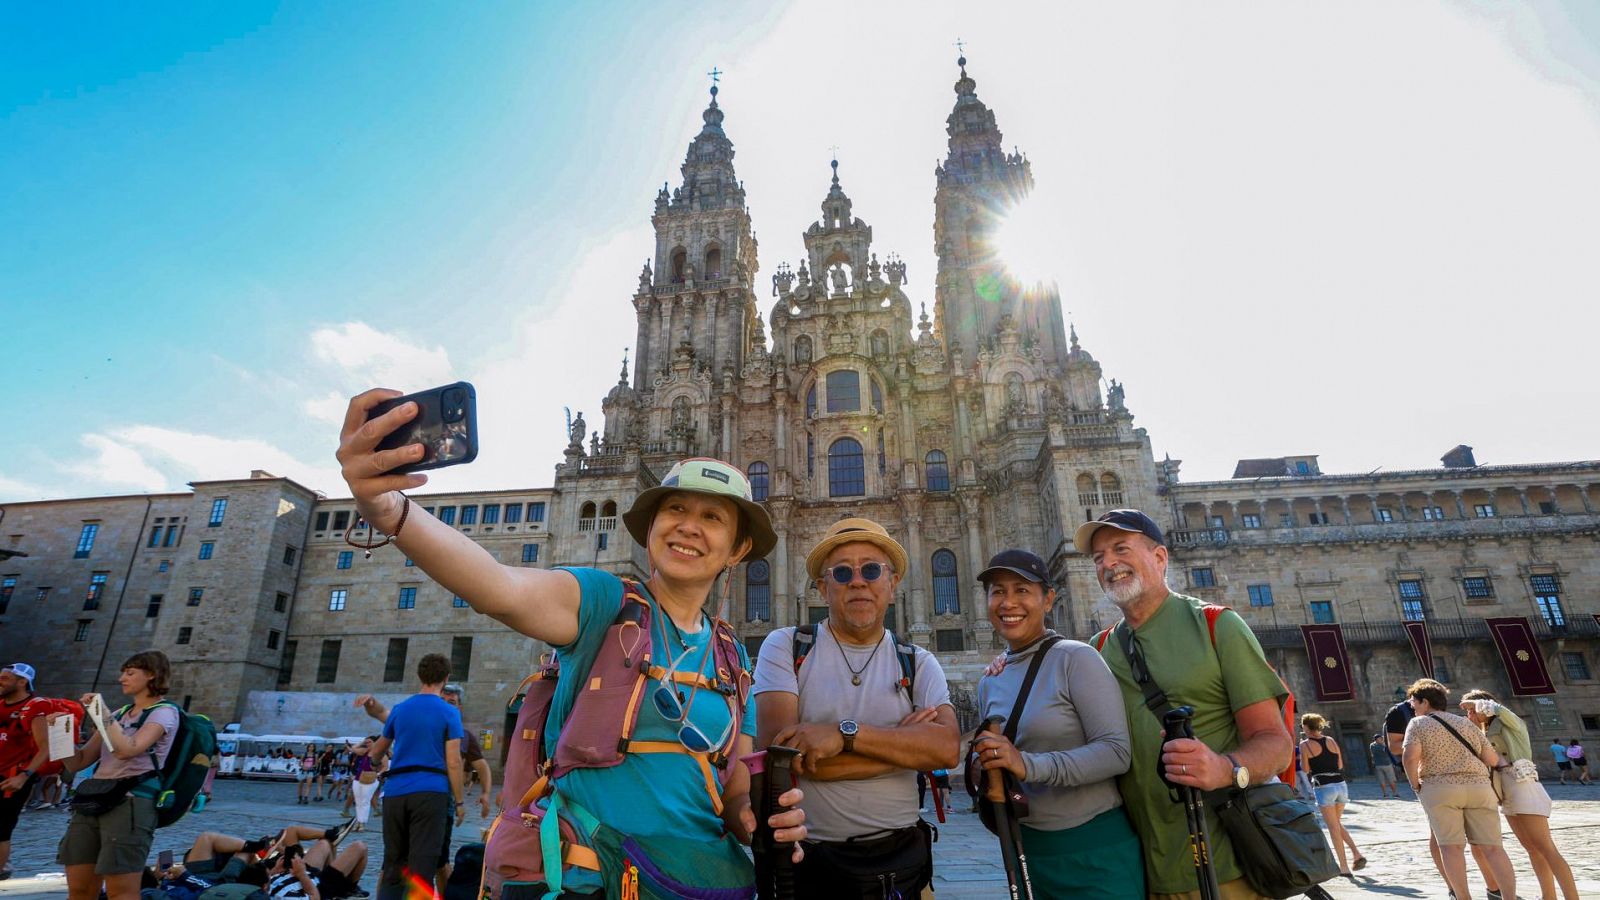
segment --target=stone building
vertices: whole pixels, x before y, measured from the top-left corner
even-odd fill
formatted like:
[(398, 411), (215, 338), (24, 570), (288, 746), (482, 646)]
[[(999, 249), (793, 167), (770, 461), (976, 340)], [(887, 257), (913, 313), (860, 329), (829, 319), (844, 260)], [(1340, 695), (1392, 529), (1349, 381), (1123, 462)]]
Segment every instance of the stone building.
[[(1001, 132), (962, 63), (943, 162), (934, 170), (936, 271), (925, 282), (874, 236), (848, 196), (837, 160), (820, 193), (820, 215), (781, 246), (769, 289), (755, 285), (758, 246), (715, 90), (674, 185), (654, 197), (655, 246), (632, 298), (638, 328), (615, 342), (632, 348), (592, 430), (580, 413), (551, 487), (416, 497), (508, 565), (589, 565), (642, 577), (645, 561), (619, 525), (618, 515), (677, 459), (696, 454), (728, 458), (747, 470), (780, 535), (773, 554), (736, 572), (729, 618), (753, 650), (772, 628), (819, 619), (824, 609), (802, 566), (805, 554), (832, 521), (851, 514), (874, 517), (905, 543), (912, 561), (888, 623), (941, 656), (965, 716), (981, 666), (997, 649), (975, 574), (998, 548), (1029, 546), (1048, 560), (1060, 595), (1051, 620), (1060, 631), (1084, 638), (1116, 620), (1070, 536), (1077, 524), (1118, 506), (1147, 509), (1170, 531), (1173, 587), (1240, 610), (1307, 709), (1323, 712), (1355, 751), (1419, 668), (1400, 623), (1425, 618), (1442, 678), (1511, 695), (1483, 620), (1497, 616), (1529, 617), (1557, 693), (1513, 700), (1542, 738), (1600, 731), (1599, 604), (1600, 462), (1477, 467), (1466, 447), (1450, 452), (1439, 470), (1323, 475), (1315, 456), (1242, 460), (1233, 480), (1182, 483), (1177, 460), (1157, 459), (1125, 396), (1062, 319), (1060, 296), (1016, 283), (993, 255), (989, 238), (1033, 182), (1028, 159), (1003, 149)], [(544, 649), (475, 614), (387, 547), (367, 558), (341, 541), (355, 514), (350, 500), (324, 500), (290, 481), (259, 474), (249, 480), (195, 484), (193, 493), (0, 506), (0, 534), (17, 556), (0, 563), (0, 656), (27, 646), (41, 668), (107, 687), (104, 660), (155, 642), (181, 659), (178, 696), (237, 714), (250, 690), (298, 695), (405, 690), (421, 653), (448, 652), (467, 685), (468, 722), (496, 726), (505, 697)], [(1298, 625), (1343, 625), (1358, 698), (1319, 704)], [(87, 525), (100, 524), (87, 557), (74, 558)], [(92, 589), (100, 608), (78, 610)]]

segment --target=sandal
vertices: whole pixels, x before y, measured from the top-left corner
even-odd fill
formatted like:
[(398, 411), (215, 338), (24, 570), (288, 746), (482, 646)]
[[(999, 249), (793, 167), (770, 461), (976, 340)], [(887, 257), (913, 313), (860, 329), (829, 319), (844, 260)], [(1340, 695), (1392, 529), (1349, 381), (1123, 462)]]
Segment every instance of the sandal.
[(1362, 870), (1367, 864), (1367, 859), (1363, 856), (1357, 856), (1354, 861), (1353, 868), (1355, 870)]

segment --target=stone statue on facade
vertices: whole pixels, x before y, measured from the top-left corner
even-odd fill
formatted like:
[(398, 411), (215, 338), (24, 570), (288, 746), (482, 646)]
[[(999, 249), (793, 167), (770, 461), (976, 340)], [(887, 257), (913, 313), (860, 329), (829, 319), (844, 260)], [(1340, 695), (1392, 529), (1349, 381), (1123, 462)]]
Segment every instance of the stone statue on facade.
[(582, 412), (580, 411), (572, 423), (569, 434), (570, 441), (570, 445), (581, 448), (587, 428)]
[(829, 272), (833, 295), (840, 296), (847, 294), (849, 290), (848, 278), (842, 265), (835, 265)]

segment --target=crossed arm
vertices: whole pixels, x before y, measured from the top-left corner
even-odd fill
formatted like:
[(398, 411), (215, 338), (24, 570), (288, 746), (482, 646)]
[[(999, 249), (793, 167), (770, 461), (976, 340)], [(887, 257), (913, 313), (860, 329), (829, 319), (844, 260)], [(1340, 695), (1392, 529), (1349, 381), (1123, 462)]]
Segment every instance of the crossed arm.
[(898, 770), (926, 770), (955, 767), (959, 760), (959, 729), (951, 705), (914, 711), (894, 726), (859, 725), (852, 752), (843, 752), (843, 737), (836, 722), (800, 723), (797, 694), (772, 690), (756, 696), (758, 746), (785, 745), (801, 751), (801, 772), (809, 778), (822, 781), (859, 780)]

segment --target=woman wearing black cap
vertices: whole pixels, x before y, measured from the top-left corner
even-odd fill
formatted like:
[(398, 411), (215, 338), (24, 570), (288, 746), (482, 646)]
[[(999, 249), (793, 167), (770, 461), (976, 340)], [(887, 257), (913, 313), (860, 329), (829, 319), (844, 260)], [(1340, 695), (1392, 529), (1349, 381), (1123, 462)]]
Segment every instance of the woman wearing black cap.
[[(1035, 897), (1143, 898), (1145, 894), (1140, 845), (1126, 817), (1115, 781), (1131, 765), (1126, 715), (1116, 681), (1098, 652), (1084, 643), (1063, 638), (1044, 622), (1056, 598), (1042, 559), (1028, 551), (1012, 549), (997, 554), (978, 577), (987, 590), (989, 621), (1008, 647), (1003, 671), (980, 680), (977, 704), (984, 717), (1006, 717), (1005, 732), (980, 735), (974, 746), (976, 759), (968, 762), (980, 766), (994, 783), (1002, 770), (1016, 777), (1028, 802), (1020, 833)], [(1017, 699), (1029, 670), (1037, 672), (1021, 704)]]
[[(376, 443), (416, 415), (416, 403), (403, 404), (367, 423), (367, 410), (399, 393), (380, 389), (361, 394), (350, 403), (337, 456), (361, 517), (387, 536), (428, 575), (480, 612), (553, 647), (563, 674), (552, 707), (550, 740), (558, 766), (566, 745), (554, 735), (566, 726), (581, 732), (595, 723), (571, 712), (610, 633), (650, 656), (649, 679), (630, 688), (642, 702), (627, 706), (635, 718), (619, 760), (556, 770), (553, 792), (539, 808), (580, 824), (586, 848), (596, 851), (609, 896), (618, 890), (617, 870), (631, 895), (643, 898), (691, 896), (754, 884), (753, 867), (735, 839), (748, 842), (756, 823), (750, 807), (748, 772), (739, 757), (750, 753), (756, 723), (748, 680), (735, 677), (719, 639), (724, 633), (705, 609), (719, 577), (728, 578), (739, 561), (762, 558), (777, 542), (766, 511), (755, 502), (746, 475), (725, 461), (685, 459), (638, 497), (622, 519), (630, 535), (644, 548), (651, 575), (636, 588), (650, 612), (648, 636), (612, 629), (627, 600), (624, 582), (609, 572), (584, 568), (538, 569), (500, 564), (476, 541), (430, 515), (399, 492), (425, 484), (424, 474), (390, 475), (389, 470), (422, 457), (420, 443), (377, 452)], [(804, 811), (795, 809), (771, 817), (778, 842), (804, 840)], [(598, 886), (602, 873), (568, 869), (563, 874), (568, 890)], [(729, 639), (746, 674), (751, 669), (743, 647)], [(800, 804), (799, 790), (780, 798), (787, 807)], [(395, 875), (386, 866), (384, 888)]]

